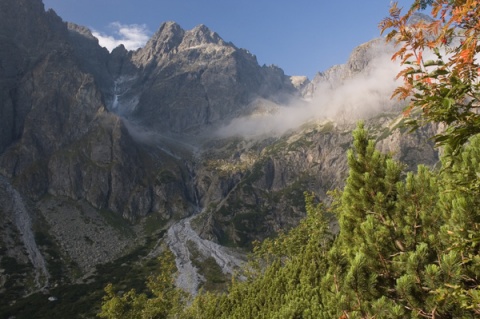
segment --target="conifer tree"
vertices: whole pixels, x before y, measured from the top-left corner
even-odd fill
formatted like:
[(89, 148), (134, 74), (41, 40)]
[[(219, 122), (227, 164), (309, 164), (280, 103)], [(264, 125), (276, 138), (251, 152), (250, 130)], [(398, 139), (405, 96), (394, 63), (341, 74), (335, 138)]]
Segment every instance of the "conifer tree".
[(330, 252), (330, 266), (329, 273), (324, 277), (322, 285), (325, 291), (323, 295), (331, 316), (364, 316), (373, 312), (371, 302), (389, 294), (389, 288), (393, 283), (390, 262), (390, 255), (397, 250), (396, 246), (395, 225), (392, 217), (395, 212), (395, 203), (397, 196), (396, 188), (401, 176), (402, 166), (383, 154), (376, 150), (373, 140), (369, 140), (364, 126), (361, 122), (353, 133), (354, 138), (353, 149), (348, 152), (349, 173), (346, 184), (342, 193), (336, 196), (332, 207), (339, 220), (340, 232)]
[(150, 277), (147, 284), (152, 297), (149, 297), (143, 293), (139, 294), (133, 289), (127, 292), (122, 295), (118, 295), (114, 289), (112, 284), (107, 285), (105, 289), (106, 295), (103, 299), (101, 311), (98, 315), (100, 318), (113, 319), (146, 319), (155, 318), (159, 319), (176, 318), (185, 305), (184, 302), (185, 294), (179, 289), (175, 287), (173, 273), (176, 271), (173, 254), (167, 249), (160, 257), (160, 267), (158, 276)]

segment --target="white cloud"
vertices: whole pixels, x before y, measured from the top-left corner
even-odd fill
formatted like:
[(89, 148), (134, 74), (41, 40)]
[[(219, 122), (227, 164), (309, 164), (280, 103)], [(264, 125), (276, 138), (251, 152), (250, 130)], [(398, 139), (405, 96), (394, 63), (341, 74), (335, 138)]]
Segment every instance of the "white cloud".
[(145, 45), (146, 42), (148, 41), (150, 32), (145, 24), (140, 25), (136, 24), (125, 25), (118, 22), (114, 22), (109, 25), (109, 27), (112, 31), (112, 35), (107, 34), (93, 30), (92, 33), (99, 41), (100, 45), (106, 48), (110, 51), (122, 44), (124, 45), (127, 50), (135, 50)]
[(290, 129), (294, 129), (311, 120), (322, 120), (329, 119), (341, 123), (357, 122), (361, 118), (365, 119), (380, 113), (391, 110), (396, 102), (389, 99), (396, 87), (402, 84), (394, 80), (400, 69), (399, 63), (391, 61), (392, 51), (384, 47), (380, 47), (368, 66), (364, 71), (336, 84), (332, 87), (328, 82), (317, 87), (315, 94), (311, 101), (295, 102), (282, 106), (278, 106), (276, 110), (235, 119), (230, 124), (220, 128), (217, 133), (221, 136), (242, 136), (251, 137), (266, 134), (279, 135)]

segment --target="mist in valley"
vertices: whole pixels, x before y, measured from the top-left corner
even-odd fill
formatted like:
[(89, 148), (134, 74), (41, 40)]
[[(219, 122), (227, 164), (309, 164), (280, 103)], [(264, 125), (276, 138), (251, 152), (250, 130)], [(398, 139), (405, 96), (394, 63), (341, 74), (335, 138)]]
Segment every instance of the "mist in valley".
[[(279, 136), (290, 130), (296, 129), (308, 122), (315, 121), (333, 121), (340, 125), (353, 123), (361, 119), (368, 119), (380, 113), (398, 111), (402, 108), (398, 106), (398, 101), (390, 99), (394, 89), (400, 85), (400, 80), (396, 80), (396, 76), (400, 70), (400, 64), (391, 60), (392, 50), (380, 40), (375, 46), (369, 49), (369, 54), (373, 56), (364, 69), (350, 76), (345, 66), (336, 66), (342, 74), (333, 74), (339, 78), (321, 78), (316, 84), (314, 80), (311, 85), (315, 85), (314, 92), (311, 97), (294, 99), (283, 105), (275, 105), (271, 102), (267, 103), (260, 109), (247, 116), (239, 117), (217, 130), (217, 135), (221, 137), (239, 136), (249, 138), (265, 135)], [(261, 105), (263, 100), (256, 103)]]

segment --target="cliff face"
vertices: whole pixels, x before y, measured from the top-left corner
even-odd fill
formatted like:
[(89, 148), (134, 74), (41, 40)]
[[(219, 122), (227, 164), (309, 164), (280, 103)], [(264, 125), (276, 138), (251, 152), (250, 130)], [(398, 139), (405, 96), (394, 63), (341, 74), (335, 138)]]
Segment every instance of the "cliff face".
[(32, 90), (29, 86), (34, 75), (32, 70), (39, 64), (50, 59), (54, 59), (64, 52), (65, 46), (61, 39), (65, 36), (65, 32), (62, 28), (62, 21), (52, 12), (45, 13), (41, 1), (20, 1), (16, 3), (12, 1), (1, 1), (0, 6), (0, 36), (2, 45), (0, 49), (0, 120), (2, 124), (0, 130), (0, 153), (4, 151), (12, 142), (20, 137), (22, 132), (27, 115), (32, 108), (31, 98), (30, 94)]
[[(2, 252), (0, 259), (0, 294), (12, 293), (7, 299), (12, 300), (26, 292), (72, 281), (93, 270), (97, 265), (113, 260), (143, 246), (162, 231), (188, 216), (198, 215), (173, 227), (166, 242), (177, 255), (177, 266), (191, 265), (189, 247), (180, 237), (195, 241), (205, 260), (217, 248), (224, 261), (226, 252), (213, 242), (231, 246), (248, 247), (253, 240), (262, 239), (295, 225), (304, 214), (303, 191), (313, 191), (325, 200), (327, 191), (341, 186), (346, 173), (346, 151), (350, 146), (353, 121), (335, 118), (311, 121), (280, 136), (269, 136), (221, 138), (211, 132), (239, 116), (274, 113), (277, 106), (299, 98), (314, 99), (321, 95), (320, 87), (335, 88), (356, 75), (366, 73), (374, 67), (379, 40), (359, 46), (345, 65), (333, 67), (309, 82), (303, 77), (289, 78), (280, 68), (260, 66), (252, 54), (229, 43), (203, 25), (186, 31), (174, 22), (165, 22), (144, 48), (131, 52), (121, 46), (110, 52), (100, 47), (88, 29), (71, 23), (65, 23), (52, 11), (45, 12), (40, 0), (0, 0), (0, 241)], [(436, 129), (406, 136), (400, 125), (399, 110), (395, 104), (389, 104), (367, 121), (381, 148), (410, 163), (412, 168), (418, 163), (434, 164), (438, 156), (427, 139)], [(182, 229), (188, 231), (188, 236), (180, 236)], [(228, 265), (224, 273), (234, 271)]]
[[(17, 27), (5, 38), (13, 39), (16, 47), (25, 48), (24, 57), (15, 70), (16, 74), (6, 74), (2, 80), (13, 89), (3, 88), (2, 94), (10, 98), (3, 101), (2, 111), (10, 116), (2, 116), (2, 129), (11, 131), (3, 139), (2, 144), (5, 149), (0, 158), (1, 172), (13, 181), (21, 192), (36, 201), (46, 194), (69, 197), (73, 199), (85, 198), (93, 207), (109, 209), (131, 220), (138, 216), (144, 216), (158, 206), (160, 190), (156, 190), (150, 183), (154, 178), (152, 173), (146, 169), (154, 169), (155, 165), (147, 165), (148, 155), (134, 143), (120, 118), (106, 110), (102, 88), (105, 82), (96, 75), (106, 70), (96, 68), (97, 62), (83, 63), (80, 59), (82, 49), (96, 43), (98, 49), (87, 58), (91, 62), (98, 55), (101, 62), (106, 54), (85, 30), (83, 35), (76, 30), (69, 31), (67, 27), (53, 12), (44, 13), (40, 1), (26, 3), (30, 16), (25, 20), (26, 27), (17, 20)], [(1, 13), (22, 16), (20, 12), (10, 12), (12, 8), (23, 8), (22, 2), (13, 2)], [(26, 22), (37, 22), (36, 34), (32, 39)], [(72, 44), (72, 31), (78, 37), (86, 36), (83, 40), (92, 42)], [(15, 55), (15, 50), (8, 51), (9, 46), (2, 46), (4, 54)], [(37, 7), (28, 7), (37, 2)], [(27, 55), (31, 61), (25, 62)], [(10, 80), (14, 76), (17, 80)]]
[[(48, 187), (47, 159), (55, 152), (83, 136), (90, 128), (95, 119), (104, 112), (102, 99), (92, 76), (79, 70), (73, 57), (73, 52), (67, 41), (68, 32), (64, 23), (52, 12), (44, 13), (41, 1), (3, 1), (1, 17), (2, 43), (2, 62), (9, 65), (10, 72), (0, 74), (2, 85), (0, 94), (6, 98), (2, 99), (0, 125), (5, 132), (2, 136), (0, 166), (2, 174), (17, 181), (22, 192), (36, 200), (48, 192)], [(17, 58), (11, 62), (13, 55)]]

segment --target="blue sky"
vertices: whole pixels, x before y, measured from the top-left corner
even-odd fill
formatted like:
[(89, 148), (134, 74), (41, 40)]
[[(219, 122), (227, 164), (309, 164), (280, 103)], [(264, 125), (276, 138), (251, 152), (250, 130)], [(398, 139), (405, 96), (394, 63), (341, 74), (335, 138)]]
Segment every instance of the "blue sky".
[[(345, 63), (352, 49), (358, 45), (379, 36), (378, 24), (388, 13), (391, 0), (347, 0), (343, 1), (321, 0), (203, 0), (44, 0), (45, 7), (54, 9), (63, 20), (86, 26), (95, 31), (97, 35), (113, 45), (118, 38), (123, 38), (134, 47), (139, 45), (157, 30), (163, 21), (175, 21), (185, 29), (190, 29), (199, 24), (204, 24), (217, 33), (226, 41), (230, 41), (238, 47), (244, 48), (256, 55), (260, 64), (274, 64), (280, 67), (289, 75), (306, 75), (311, 79), (317, 71), (323, 71), (336, 64)], [(414, 0), (403, 0), (398, 3), (407, 8)]]

